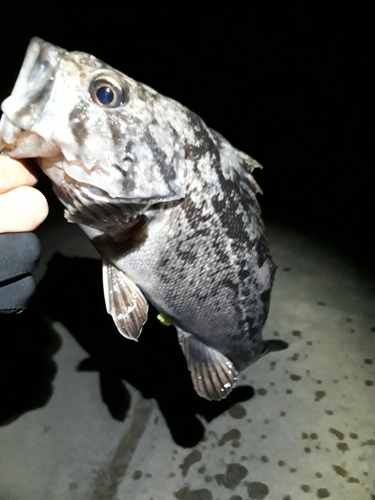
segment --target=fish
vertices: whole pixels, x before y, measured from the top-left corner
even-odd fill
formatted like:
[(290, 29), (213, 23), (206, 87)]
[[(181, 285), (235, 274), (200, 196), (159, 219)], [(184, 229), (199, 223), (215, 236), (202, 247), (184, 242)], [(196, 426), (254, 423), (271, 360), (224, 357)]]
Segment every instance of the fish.
[[(41, 169), (50, 178), (55, 193), (64, 206), (66, 220), (79, 225), (100, 254), (103, 264), (103, 285), (105, 305), (120, 333), (128, 339), (137, 340), (147, 319), (149, 303), (154, 305), (162, 322), (174, 325), (196, 393), (209, 400), (219, 400), (228, 396), (235, 386), (240, 372), (267, 353), (285, 349), (289, 345), (281, 339), (263, 339), (262, 330), (268, 314), (275, 267), (270, 252), (257, 195), (261, 191), (252, 174), (253, 170), (262, 167), (256, 160), (232, 146), (222, 135), (207, 126), (201, 118), (179, 103), (136, 81), (89, 54), (77, 51), (71, 52), (34, 37), (30, 43), (11, 95), (3, 101), (0, 125), (0, 152), (14, 158), (35, 158)], [(162, 359), (163, 353), (154, 353)]]

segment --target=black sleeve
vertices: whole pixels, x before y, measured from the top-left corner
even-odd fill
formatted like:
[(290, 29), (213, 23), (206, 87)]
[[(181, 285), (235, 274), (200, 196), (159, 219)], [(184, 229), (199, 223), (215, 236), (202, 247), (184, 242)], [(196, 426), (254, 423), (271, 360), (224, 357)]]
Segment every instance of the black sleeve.
[(31, 297), (35, 290), (35, 283), (31, 273), (38, 265), (40, 254), (40, 242), (34, 233), (28, 232), (22, 233), (10, 233), (0, 234), (0, 314), (8, 313), (19, 312), (25, 309)]

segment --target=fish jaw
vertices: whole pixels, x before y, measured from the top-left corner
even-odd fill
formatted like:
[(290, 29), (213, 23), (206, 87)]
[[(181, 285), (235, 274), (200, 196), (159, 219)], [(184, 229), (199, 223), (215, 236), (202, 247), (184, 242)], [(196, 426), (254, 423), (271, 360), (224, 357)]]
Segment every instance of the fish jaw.
[(49, 99), (53, 81), (63, 50), (48, 43), (38, 38), (33, 38), (28, 47), (22, 66), (11, 95), (3, 101), (1, 108), (3, 112), (0, 122), (0, 151), (11, 157), (20, 158), (53, 156), (58, 153), (58, 149), (54, 143), (32, 131), (33, 126), (42, 114)]
[(50, 98), (50, 93), (53, 86), (53, 82), (64, 50), (54, 46), (38, 38), (33, 38), (28, 47), (22, 66), (11, 95), (2, 104), (1, 108), (3, 112), (16, 127), (22, 130), (30, 130), (43, 112), (47, 102)]

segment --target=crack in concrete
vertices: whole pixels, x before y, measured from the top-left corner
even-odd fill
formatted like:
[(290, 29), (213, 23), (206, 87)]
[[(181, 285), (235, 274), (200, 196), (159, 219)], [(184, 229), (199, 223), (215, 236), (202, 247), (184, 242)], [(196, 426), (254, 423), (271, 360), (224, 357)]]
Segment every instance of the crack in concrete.
[(132, 422), (130, 427), (126, 432), (120, 441), (111, 461), (98, 470), (90, 500), (101, 500), (104, 498), (107, 500), (113, 499), (120, 481), (125, 475), (130, 462), (146, 427), (154, 407), (152, 400), (139, 399), (134, 408)]

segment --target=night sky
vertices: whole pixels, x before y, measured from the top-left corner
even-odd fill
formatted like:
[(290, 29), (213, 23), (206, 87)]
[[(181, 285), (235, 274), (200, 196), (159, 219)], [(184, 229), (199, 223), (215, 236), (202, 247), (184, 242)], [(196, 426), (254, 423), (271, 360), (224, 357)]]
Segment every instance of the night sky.
[(49, 10), (35, 2), (2, 6), (2, 26), (0, 32), (0, 50), (1, 66), (0, 99), (4, 99), (10, 92), (21, 65), (28, 42), (34, 35), (70, 50), (80, 50), (91, 53), (132, 77), (179, 101), (201, 116), (208, 125), (221, 133), (235, 146), (253, 156), (265, 167), (254, 174), (264, 193), (260, 198), (265, 220), (290, 226), (336, 246), (354, 257), (353, 264), (370, 269), (374, 244), (374, 163), (372, 149), (374, 130), (374, 2), (352, 2), (350, 6), (338, 2), (308, 1), (260, 1), (232, 2), (220, 0), (202, 0), (198, 2), (122, 2), (102, 2), (99, 7), (78, 5), (74, 2), (50, 3)]

